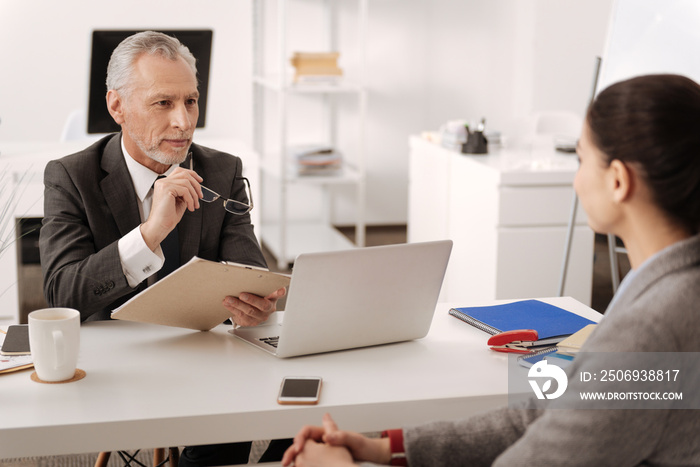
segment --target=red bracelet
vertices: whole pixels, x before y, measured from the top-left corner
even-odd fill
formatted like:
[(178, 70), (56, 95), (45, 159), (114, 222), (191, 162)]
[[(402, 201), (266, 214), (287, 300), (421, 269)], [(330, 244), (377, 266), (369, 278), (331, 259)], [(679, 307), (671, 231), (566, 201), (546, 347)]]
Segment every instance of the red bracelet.
[(391, 455), (390, 465), (395, 466), (408, 466), (404, 446), (403, 433), (403, 429), (395, 429), (393, 430), (387, 430), (382, 433), (382, 437), (389, 438)]

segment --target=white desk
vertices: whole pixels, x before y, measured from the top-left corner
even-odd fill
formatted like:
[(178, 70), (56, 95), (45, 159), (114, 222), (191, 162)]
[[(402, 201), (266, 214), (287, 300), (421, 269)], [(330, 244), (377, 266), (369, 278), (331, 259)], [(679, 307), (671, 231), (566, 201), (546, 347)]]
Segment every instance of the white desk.
[[(366, 432), (442, 419), (456, 419), (507, 403), (507, 355), (488, 350), (486, 334), (447, 314), (450, 304), (438, 304), (429, 336), (416, 341), (291, 359), (276, 358), (229, 335), (223, 326), (208, 333), (121, 321), (88, 323), (81, 330), (81, 351), (78, 366), (87, 372), (85, 379), (69, 384), (47, 385), (30, 381), (31, 370), (0, 376), (1, 415), (0, 420), (0, 458), (8, 458), (263, 439), (292, 437), (303, 424), (319, 424), (324, 412), (330, 412), (344, 429)], [(276, 397), (283, 375), (319, 375), (325, 379), (319, 406), (278, 406)], [(544, 299), (597, 321), (601, 315), (569, 297)], [(493, 302), (472, 303), (483, 306)]]
[[(0, 142), (0, 171), (8, 171), (5, 180), (11, 181), (11, 186), (3, 191), (0, 197), (0, 206), (6, 206), (8, 195), (16, 189), (23, 194), (12, 214), (17, 218), (43, 217), (43, 171), (48, 162), (79, 151), (91, 145), (94, 141), (87, 140), (64, 142)], [(0, 295), (0, 323), (4, 318), (7, 323), (18, 322), (19, 310), (17, 287), (17, 255), (15, 246), (11, 245), (0, 258), (0, 293), (5, 292)], [(244, 175), (250, 180), (253, 199), (256, 205), (260, 204), (260, 185), (258, 173), (258, 154), (248, 146), (234, 139), (194, 135), (196, 143), (238, 156), (244, 161)], [(260, 208), (251, 211), (251, 221), (256, 226), (260, 226)], [(256, 234), (260, 234), (256, 228)]]
[[(508, 299), (529, 296), (557, 296), (564, 253), (567, 228), (574, 196), (572, 184), (578, 165), (576, 155), (558, 153), (551, 147), (518, 150), (495, 148), (487, 155), (467, 155), (454, 152), (414, 135), (410, 140), (408, 240), (412, 242), (452, 239), (454, 244), (442, 291), (441, 300), (469, 302), (473, 300)], [(586, 304), (591, 303), (594, 234), (587, 224), (585, 213), (579, 206), (576, 221), (564, 294), (575, 298)]]

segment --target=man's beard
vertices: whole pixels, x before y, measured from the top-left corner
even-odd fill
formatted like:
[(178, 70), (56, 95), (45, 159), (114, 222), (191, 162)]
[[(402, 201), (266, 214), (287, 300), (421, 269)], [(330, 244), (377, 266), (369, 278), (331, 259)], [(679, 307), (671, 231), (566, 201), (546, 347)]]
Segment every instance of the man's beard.
[[(141, 140), (136, 140), (135, 142), (146, 156), (159, 163), (166, 165), (179, 165), (185, 160), (189, 151), (189, 147), (183, 147), (181, 153), (177, 152), (170, 154), (168, 154), (158, 148), (158, 146), (148, 148)], [(176, 138), (179, 139), (187, 139), (185, 138)]]
[[(159, 149), (159, 144), (162, 140), (155, 144), (148, 146), (141, 137), (143, 135), (135, 134), (136, 137), (132, 136), (132, 139), (143, 153), (149, 158), (159, 163), (166, 165), (179, 165), (185, 160), (189, 151), (189, 146), (184, 147), (180, 150), (175, 150), (171, 153), (167, 153)], [(192, 135), (186, 133), (182, 133), (168, 138), (173, 139), (183, 139), (191, 140)]]

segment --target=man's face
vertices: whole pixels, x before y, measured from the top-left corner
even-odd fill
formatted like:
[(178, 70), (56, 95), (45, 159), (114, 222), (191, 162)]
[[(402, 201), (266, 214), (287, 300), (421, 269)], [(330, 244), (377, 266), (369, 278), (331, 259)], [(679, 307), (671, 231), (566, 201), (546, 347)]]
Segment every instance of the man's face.
[(135, 62), (127, 96), (118, 96), (121, 106), (121, 113), (113, 115), (122, 128), (125, 146), (132, 157), (142, 164), (159, 173), (164, 172), (171, 164), (179, 164), (186, 159), (198, 117), (198, 100), (199, 94), (195, 75), (182, 57), (174, 61), (157, 55), (142, 54)]

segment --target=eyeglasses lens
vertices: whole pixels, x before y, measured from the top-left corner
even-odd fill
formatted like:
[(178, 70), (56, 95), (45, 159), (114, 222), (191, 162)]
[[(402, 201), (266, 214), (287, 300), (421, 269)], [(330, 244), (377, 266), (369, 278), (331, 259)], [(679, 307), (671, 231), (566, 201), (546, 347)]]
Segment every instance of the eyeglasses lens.
[(208, 202), (212, 202), (218, 199), (219, 195), (206, 187), (202, 186), (201, 187), (201, 188), (203, 196), (202, 201)]
[[(250, 205), (239, 201), (229, 199), (225, 199), (223, 204), (225, 209), (233, 214), (242, 215), (252, 211), (252, 200)], [(205, 186), (201, 186), (202, 194), (203, 196), (201, 200), (210, 203), (222, 197), (221, 196)], [(252, 199), (250, 192), (250, 186), (246, 179), (243, 179), (245, 183), (245, 191), (248, 201)]]
[(240, 215), (245, 214), (251, 210), (251, 208), (249, 205), (233, 200), (227, 200), (224, 205), (225, 209), (230, 212), (236, 214)]

